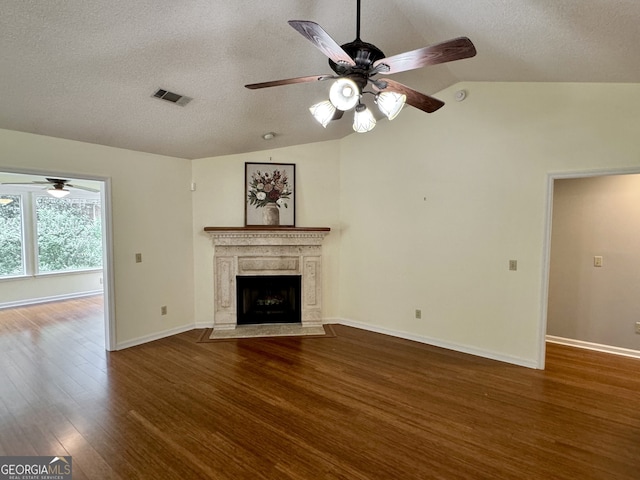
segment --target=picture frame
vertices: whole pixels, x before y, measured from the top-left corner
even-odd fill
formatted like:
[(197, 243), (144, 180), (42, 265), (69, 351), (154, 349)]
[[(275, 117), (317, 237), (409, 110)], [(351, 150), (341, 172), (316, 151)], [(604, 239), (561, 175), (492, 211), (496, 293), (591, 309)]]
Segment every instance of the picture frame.
[(295, 227), (295, 197), (296, 193), (295, 176), (295, 164), (269, 163), (259, 163), (245, 162), (245, 226), (257, 227), (261, 226), (270, 228), (285, 227)]

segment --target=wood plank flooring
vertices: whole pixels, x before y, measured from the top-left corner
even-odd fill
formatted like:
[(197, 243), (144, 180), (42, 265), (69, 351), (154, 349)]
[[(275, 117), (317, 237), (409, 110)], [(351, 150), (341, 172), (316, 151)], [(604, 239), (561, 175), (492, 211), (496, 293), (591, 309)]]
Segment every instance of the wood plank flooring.
[(0, 311), (0, 455), (73, 455), (74, 479), (561, 479), (640, 479), (640, 360), (548, 344), (547, 371), (536, 371), (342, 326), (335, 326), (336, 338), (279, 338), (197, 343), (200, 329), (118, 352), (104, 352), (101, 297)]

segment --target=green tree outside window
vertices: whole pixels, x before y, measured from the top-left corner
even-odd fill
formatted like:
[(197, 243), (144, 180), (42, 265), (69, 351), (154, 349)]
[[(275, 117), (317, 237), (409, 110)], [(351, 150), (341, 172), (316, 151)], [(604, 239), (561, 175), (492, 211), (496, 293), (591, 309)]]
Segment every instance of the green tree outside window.
[(22, 241), (23, 237), (22, 232), (22, 212), (21, 197), (18, 195), (2, 195), (3, 199), (11, 200), (11, 202), (6, 204), (0, 204), (0, 277), (5, 276), (21, 275), (24, 274), (24, 267)]
[(102, 268), (102, 251), (101, 212), (99, 200), (77, 199), (59, 199), (42, 196), (36, 198), (38, 259), (38, 271), (43, 272), (68, 271), (72, 270), (98, 268)]

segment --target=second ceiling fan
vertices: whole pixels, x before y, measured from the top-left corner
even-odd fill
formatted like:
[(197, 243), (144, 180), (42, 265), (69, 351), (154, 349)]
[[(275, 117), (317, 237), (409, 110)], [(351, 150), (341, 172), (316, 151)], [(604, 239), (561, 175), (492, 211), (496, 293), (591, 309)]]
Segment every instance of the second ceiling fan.
[[(290, 20), (289, 24), (312, 43), (329, 58), (329, 65), (336, 74), (306, 76), (245, 85), (248, 89), (258, 89), (283, 85), (321, 81), (332, 79), (336, 80), (330, 88), (330, 99), (313, 105), (310, 110), (314, 117), (325, 127), (333, 120), (341, 118), (344, 111), (355, 108), (354, 130), (361, 133), (371, 130), (375, 125), (375, 119), (373, 115), (361, 101), (362, 94), (372, 93), (381, 112), (390, 119), (394, 119), (406, 103), (430, 114), (443, 106), (444, 102), (419, 92), (401, 83), (385, 78), (376, 78), (377, 75), (388, 75), (475, 56), (476, 50), (472, 42), (465, 36), (388, 57), (377, 46), (360, 40), (360, 8), (361, 0), (357, 0), (356, 40), (339, 46), (320, 25), (312, 21)], [(370, 84), (373, 91), (364, 90)]]
[(100, 190), (94, 188), (78, 185), (71, 184), (69, 179), (49, 178), (45, 178), (46, 181), (40, 181), (36, 180), (31, 182), (13, 182), (3, 183), (3, 185), (29, 185), (33, 184), (50, 185), (50, 187), (46, 188), (47, 193), (52, 196), (58, 198), (62, 198), (71, 193), (67, 188), (82, 190), (94, 193), (100, 192)]

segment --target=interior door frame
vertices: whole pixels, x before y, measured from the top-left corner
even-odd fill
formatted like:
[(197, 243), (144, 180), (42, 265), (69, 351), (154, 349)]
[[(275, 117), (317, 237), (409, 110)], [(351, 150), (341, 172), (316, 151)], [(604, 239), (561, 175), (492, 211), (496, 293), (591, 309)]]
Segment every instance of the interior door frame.
[(552, 172), (547, 174), (547, 188), (546, 211), (545, 234), (543, 251), (542, 300), (542, 317), (540, 323), (538, 355), (538, 369), (545, 369), (546, 351), (547, 319), (548, 312), (549, 290), (550, 261), (551, 241), (553, 213), (553, 199), (555, 180), (560, 179), (572, 179), (605, 176), (636, 174), (640, 174), (640, 167), (632, 168), (609, 169), (603, 170), (583, 170), (560, 172)]
[(81, 180), (89, 180), (102, 183), (101, 193), (102, 211), (103, 280), (105, 343), (105, 350), (110, 351), (116, 350), (116, 338), (115, 305), (114, 299), (115, 283), (113, 273), (113, 235), (111, 181), (110, 177), (83, 174), (61, 171), (23, 169), (0, 166), (2, 172), (54, 178), (69, 178)]

